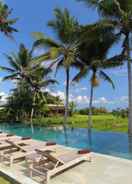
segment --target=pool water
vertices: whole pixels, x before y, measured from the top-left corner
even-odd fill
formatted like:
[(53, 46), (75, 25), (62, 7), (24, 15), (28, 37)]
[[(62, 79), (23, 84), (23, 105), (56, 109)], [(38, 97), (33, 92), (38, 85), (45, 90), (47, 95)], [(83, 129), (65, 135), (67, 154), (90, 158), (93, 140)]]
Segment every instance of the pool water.
[(92, 132), (88, 134), (88, 130), (83, 128), (68, 129), (66, 134), (65, 135), (63, 130), (56, 130), (40, 127), (34, 127), (34, 132), (33, 135), (30, 126), (22, 124), (11, 124), (3, 123), (1, 124), (0, 125), (0, 130), (7, 132), (8, 132), (21, 136), (30, 136), (35, 139), (47, 141), (54, 141), (58, 143), (59, 144), (61, 144), (81, 149), (82, 148), (86, 148), (90, 149), (95, 152), (106, 154), (114, 156), (121, 157), (132, 160), (132, 137), (129, 137), (128, 134), (122, 133), (107, 132), (92, 130)]

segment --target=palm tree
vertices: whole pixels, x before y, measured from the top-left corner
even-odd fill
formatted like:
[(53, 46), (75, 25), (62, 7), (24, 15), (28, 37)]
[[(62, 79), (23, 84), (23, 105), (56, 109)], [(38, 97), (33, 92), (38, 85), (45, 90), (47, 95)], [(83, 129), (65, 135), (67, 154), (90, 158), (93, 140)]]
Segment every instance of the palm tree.
[(119, 0), (113, 0), (109, 1), (103, 0), (102, 1), (96, 0), (77, 0), (79, 1), (83, 1), (89, 5), (96, 8), (100, 13), (103, 16), (101, 17), (105, 19), (116, 28), (115, 29), (116, 34), (120, 35), (120, 37), (123, 43), (122, 44), (122, 55), (123, 53), (125, 57), (124, 61), (127, 61), (128, 75), (128, 87), (129, 105), (129, 110), (128, 132), (131, 136), (132, 134), (132, 78), (131, 59), (131, 53), (130, 55), (131, 47), (131, 42), (132, 24), (132, 1), (130, 0), (123, 0), (125, 1)]
[[(33, 95), (33, 103), (32, 107), (30, 121), (32, 125), (32, 122), (35, 108), (37, 103), (39, 102), (40, 106), (42, 103), (46, 103), (46, 99), (44, 94), (42, 90), (43, 89), (48, 87), (49, 85), (57, 83), (57, 81), (53, 79), (49, 78), (49, 74), (53, 71), (51, 69), (42, 67), (37, 65), (35, 70), (34, 69), (30, 76), (32, 93)], [(33, 126), (32, 129), (33, 131)]]
[(12, 8), (11, 11), (8, 6), (1, 1), (0, 2), (0, 31), (6, 35), (7, 37), (11, 37), (13, 32), (17, 32), (17, 30), (13, 27), (12, 26), (15, 22), (16, 24), (17, 19), (10, 19), (9, 17), (12, 12)]
[(53, 83), (57, 82), (56, 81), (52, 79), (48, 79), (48, 78), (44, 80), (44, 77), (47, 77), (48, 75), (51, 71), (50, 69), (45, 69), (40, 66), (40, 64), (35, 64), (32, 54), (33, 54), (33, 50), (32, 48), (30, 52), (23, 44), (20, 44), (19, 50), (17, 54), (7, 55), (6, 56), (8, 60), (10, 67), (0, 66), (0, 69), (5, 71), (9, 73), (10, 74), (6, 76), (2, 79), (5, 80), (17, 80), (18, 82), (23, 81), (24, 81), (30, 86), (33, 96), (33, 101), (32, 105), (31, 116), (30, 120), (31, 124), (32, 132), (34, 132), (33, 127), (32, 120), (34, 112), (35, 102), (36, 104), (36, 98), (41, 98), (44, 102), (45, 100), (43, 94), (42, 96), (41, 88), (47, 87), (49, 84)]
[(22, 44), (20, 44), (18, 53), (14, 53), (10, 55), (6, 55), (7, 58), (10, 66), (8, 67), (4, 66), (0, 66), (0, 69), (9, 73), (7, 76), (3, 77), (3, 81), (6, 80), (15, 80), (19, 82), (20, 81), (26, 81), (28, 83), (32, 84), (29, 75), (30, 77), (30, 75), (32, 71), (32, 50), (30, 51)]
[(20, 44), (18, 53), (14, 53), (10, 55), (5, 55), (8, 60), (8, 62), (10, 66), (11, 67), (1, 66), (0, 65), (0, 69), (9, 73), (10, 74), (6, 76), (2, 79), (5, 80), (11, 79), (14, 80), (12, 79), (19, 80), (25, 80), (30, 82), (29, 75), (32, 71), (32, 67), (31, 69), (32, 63), (32, 51), (28, 51), (28, 49), (22, 44)]
[[(91, 87), (90, 92), (89, 109), (88, 118), (88, 126), (89, 130), (91, 129), (92, 125), (92, 108), (93, 98), (94, 88), (98, 86), (99, 86), (100, 80), (101, 79), (105, 80), (111, 84), (113, 88), (115, 88), (114, 84), (112, 80), (104, 70), (107, 69), (111, 68), (116, 67), (122, 64), (121, 59), (122, 61), (122, 54), (119, 55), (115, 58), (107, 59), (107, 54), (114, 42), (118, 40), (118, 36), (114, 35), (113, 32), (113, 28), (109, 25), (103, 27), (101, 22), (92, 25), (84, 26), (83, 26), (81, 31), (82, 39), (83, 40), (80, 46), (79, 47), (79, 57), (84, 64), (84, 66), (80, 71), (74, 78), (73, 81), (77, 81), (84, 77), (91, 72), (91, 78), (90, 83)], [(115, 59), (118, 60), (118, 62), (115, 62)]]
[(63, 11), (57, 8), (54, 11), (55, 19), (48, 22), (48, 26), (52, 28), (55, 32), (57, 36), (57, 41), (50, 38), (46, 38), (40, 34), (40, 39), (36, 42), (34, 46), (38, 46), (43, 45), (44, 47), (48, 46), (49, 50), (49, 52), (48, 53), (43, 55), (38, 58), (38, 61), (44, 61), (46, 57), (52, 61), (52, 64), (49, 66), (51, 67), (56, 64), (56, 72), (60, 67), (64, 68), (66, 77), (66, 83), (65, 96), (66, 94), (65, 103), (65, 109), (64, 124), (64, 129), (66, 129), (69, 107), (69, 94), (70, 74), (70, 70), (71, 66), (75, 66), (78, 67), (80, 63), (76, 64), (78, 48), (78, 40), (77, 31), (79, 27), (77, 20), (73, 17), (71, 17), (68, 10), (66, 9)]

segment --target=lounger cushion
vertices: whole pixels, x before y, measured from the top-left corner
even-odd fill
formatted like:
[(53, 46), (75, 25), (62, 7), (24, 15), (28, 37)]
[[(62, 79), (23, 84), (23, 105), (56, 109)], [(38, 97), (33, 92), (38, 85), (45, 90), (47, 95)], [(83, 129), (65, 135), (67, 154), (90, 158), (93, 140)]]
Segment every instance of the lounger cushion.
[(92, 152), (90, 150), (86, 149), (81, 149), (83, 150), (79, 150), (78, 153), (79, 154), (86, 154)]
[(46, 146), (56, 145), (56, 143), (54, 142), (48, 142), (47, 141)]
[(9, 137), (14, 136), (14, 134), (8, 134), (5, 136)]
[(21, 140), (26, 140), (31, 139), (31, 137), (22, 137)]

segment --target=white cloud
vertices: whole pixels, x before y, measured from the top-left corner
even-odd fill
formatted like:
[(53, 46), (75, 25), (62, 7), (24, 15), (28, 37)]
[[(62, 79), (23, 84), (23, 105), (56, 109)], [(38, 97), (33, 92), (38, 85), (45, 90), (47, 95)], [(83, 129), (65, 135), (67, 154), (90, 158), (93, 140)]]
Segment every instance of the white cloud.
[(102, 97), (98, 98), (98, 99), (93, 101), (94, 104), (103, 104), (101, 105), (109, 104), (112, 102), (110, 101), (104, 97)]
[[(127, 105), (128, 103), (128, 96), (123, 96), (112, 99), (109, 99), (103, 96), (102, 97), (94, 98), (93, 101), (93, 105), (97, 106), (101, 105), (99, 106), (115, 105), (119, 105), (118, 106), (125, 104), (123, 105)], [(89, 103), (90, 97), (85, 95), (78, 95), (74, 92), (76, 91), (71, 91), (70, 95), (69, 96), (69, 101), (74, 101), (79, 108), (79, 106), (84, 107), (88, 107)], [(55, 91), (51, 91), (51, 90), (47, 88), (45, 91), (49, 92), (50, 94), (54, 96), (59, 96), (64, 102), (65, 98), (65, 93), (63, 91), (59, 90)]]
[(120, 97), (119, 101), (123, 103), (128, 103), (128, 96), (124, 96)]

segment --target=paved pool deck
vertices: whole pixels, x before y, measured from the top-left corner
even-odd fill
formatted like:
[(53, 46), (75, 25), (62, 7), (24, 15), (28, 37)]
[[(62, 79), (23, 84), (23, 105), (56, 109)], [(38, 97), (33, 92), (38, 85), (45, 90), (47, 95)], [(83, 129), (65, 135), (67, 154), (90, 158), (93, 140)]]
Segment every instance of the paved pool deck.
[[(93, 159), (91, 163), (87, 162), (80, 163), (80, 164), (66, 171), (61, 174), (54, 177), (50, 180), (49, 184), (132, 184), (132, 161), (131, 161), (124, 159), (114, 157), (95, 153), (92, 153), (93, 157)], [(0, 171), (4, 173), (18, 181), (19, 183), (24, 184), (35, 184), (42, 183), (38, 178), (38, 181), (30, 179), (25, 172), (24, 163), (20, 163), (22, 164), (16, 164), (11, 168), (3, 164), (0, 164)]]

